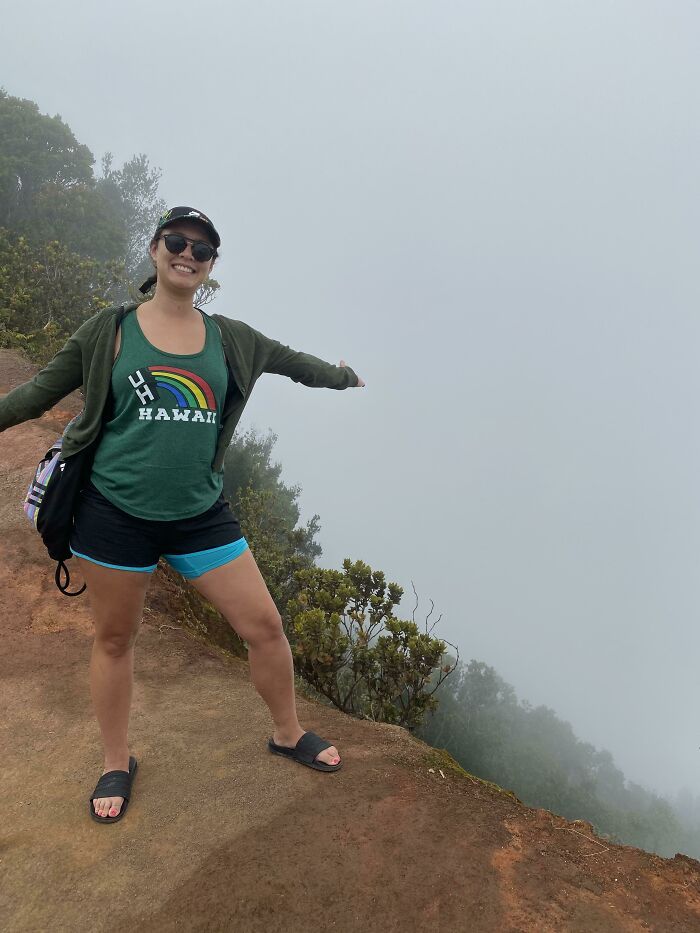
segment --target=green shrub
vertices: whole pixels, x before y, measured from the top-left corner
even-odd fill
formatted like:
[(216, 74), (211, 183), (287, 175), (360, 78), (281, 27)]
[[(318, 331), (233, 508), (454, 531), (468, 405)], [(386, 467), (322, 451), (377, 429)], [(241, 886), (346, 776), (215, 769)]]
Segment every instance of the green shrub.
[(415, 621), (401, 620), (393, 614), (404, 593), (395, 583), (387, 583), (382, 571), (374, 571), (364, 562), (345, 559), (342, 572), (314, 567), (296, 572), (300, 593), (288, 603), (288, 633), (297, 670), (317, 692), (343, 711), (367, 718), (413, 728), (420, 723), (426, 711), (438, 705), (433, 693), (455, 666), (445, 662), (447, 644), (427, 630), (421, 631)]

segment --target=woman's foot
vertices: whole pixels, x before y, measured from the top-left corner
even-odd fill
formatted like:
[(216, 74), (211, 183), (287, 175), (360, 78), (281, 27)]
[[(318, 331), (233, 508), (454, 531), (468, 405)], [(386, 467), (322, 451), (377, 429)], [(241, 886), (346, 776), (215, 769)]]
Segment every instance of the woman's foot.
[[(107, 797), (95, 799), (93, 803), (95, 813), (99, 818), (108, 817), (116, 817), (120, 812), (124, 801), (124, 797)], [(125, 758), (119, 758), (109, 761), (105, 761), (105, 766), (102, 774), (117, 770), (129, 773), (129, 756), (127, 752)]]
[[(287, 733), (277, 729), (273, 734), (272, 739), (275, 744), (293, 749), (305, 733), (300, 727), (298, 731)], [(315, 760), (330, 765), (336, 765), (340, 763), (340, 758), (338, 750), (335, 746), (331, 746), (318, 754)]]

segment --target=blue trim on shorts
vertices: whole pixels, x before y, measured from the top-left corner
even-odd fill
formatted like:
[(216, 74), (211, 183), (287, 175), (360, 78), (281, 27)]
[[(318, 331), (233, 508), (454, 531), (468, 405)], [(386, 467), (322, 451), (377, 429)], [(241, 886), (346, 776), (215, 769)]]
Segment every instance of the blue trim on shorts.
[(138, 567), (118, 565), (104, 562), (91, 557), (76, 551), (71, 548), (72, 554), (81, 558), (89, 561), (92, 563), (112, 569), (123, 570), (127, 571), (148, 573), (154, 571), (156, 568), (157, 564), (146, 567)]
[(221, 546), (187, 554), (174, 555), (164, 554), (163, 556), (173, 569), (180, 573), (187, 579), (197, 578), (207, 572), (234, 560), (249, 548), (246, 538), (242, 537), (234, 542)]

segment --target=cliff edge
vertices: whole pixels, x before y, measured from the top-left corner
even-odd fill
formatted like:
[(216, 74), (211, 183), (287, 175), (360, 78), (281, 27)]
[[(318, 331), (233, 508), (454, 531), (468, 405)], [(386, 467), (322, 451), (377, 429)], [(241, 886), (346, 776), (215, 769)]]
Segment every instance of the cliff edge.
[[(88, 799), (101, 769), (98, 729), (91, 713), (87, 677), (92, 632), (86, 596), (67, 600), (54, 588), (53, 566), (20, 507), (36, 462), (81, 402), (72, 397), (44, 416), (0, 435), (0, 704), (2, 708), (3, 787), (0, 838), (0, 927), (5, 931), (115, 931), (128, 928), (152, 931), (382, 931), (557, 931), (700, 931), (700, 864), (683, 856), (668, 860), (597, 838), (588, 826), (524, 807), (511, 795), (465, 774), (445, 754), (434, 751), (399, 728), (358, 721), (300, 697), (300, 721), (340, 746), (345, 766), (338, 774), (321, 774), (268, 754), (265, 742), (272, 728), (266, 708), (249, 682), (246, 664), (198, 641), (180, 623), (158, 580), (154, 581), (137, 647), (131, 743), (140, 766), (127, 816), (117, 824), (99, 827), (88, 816)], [(0, 349), (0, 394), (30, 377), (34, 369), (17, 355)]]

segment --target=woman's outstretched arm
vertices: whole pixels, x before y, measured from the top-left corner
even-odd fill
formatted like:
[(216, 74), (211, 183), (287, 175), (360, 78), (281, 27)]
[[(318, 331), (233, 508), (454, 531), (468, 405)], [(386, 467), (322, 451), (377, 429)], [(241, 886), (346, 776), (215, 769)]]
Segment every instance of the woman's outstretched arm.
[(15, 388), (0, 399), (0, 431), (25, 421), (38, 417), (71, 392), (80, 387), (83, 381), (82, 354), (81, 348), (74, 335), (47, 365), (29, 381)]
[(320, 387), (337, 389), (364, 386), (364, 382), (353, 369), (347, 366), (343, 361), (337, 366), (310, 354), (292, 350), (291, 348), (269, 338), (259, 335), (265, 342), (265, 349), (267, 358), (264, 371), (286, 376), (297, 382), (310, 387)]

